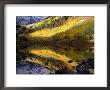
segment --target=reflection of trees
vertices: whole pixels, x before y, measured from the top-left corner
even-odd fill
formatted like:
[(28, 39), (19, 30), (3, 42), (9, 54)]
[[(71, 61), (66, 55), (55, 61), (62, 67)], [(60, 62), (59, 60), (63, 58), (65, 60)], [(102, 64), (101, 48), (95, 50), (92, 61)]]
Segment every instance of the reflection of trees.
[(38, 44), (40, 45), (36, 44), (38, 45), (27, 46), (26, 45), (25, 50), (33, 48), (40, 50), (38, 49), (44, 50), (42, 49), (46, 50), (44, 49), (49, 49), (53, 51), (58, 54), (64, 55), (70, 58), (70, 59), (77, 60), (84, 60), (90, 57), (93, 57), (94, 55), (94, 49), (95, 48), (86, 46), (84, 47), (76, 47), (62, 46), (64, 45), (60, 46), (57, 46), (53, 45), (55, 46), (49, 45), (47, 46), (43, 45)]
[(33, 54), (25, 51), (22, 52), (21, 50), (21, 52), (17, 52), (17, 61), (23, 60), (27, 60), (28, 59), (26, 58), (31, 59), (29, 60), (33, 62), (34, 60), (37, 64), (37, 62), (41, 62), (41, 65), (45, 65), (44, 66), (49, 68), (55, 71), (63, 69), (64, 69), (66, 66), (68, 70), (69, 69), (66, 63), (60, 60), (55, 59), (51, 58), (47, 58)]
[(75, 47), (77, 48), (67, 47), (63, 48), (65, 47), (61, 48), (63, 47), (57, 47), (57, 49), (53, 47), (50, 47), (52, 50), (59, 54), (64, 55), (68, 57), (70, 57), (70, 59), (75, 60), (85, 60), (89, 58), (89, 57), (93, 57), (94, 56), (94, 52), (93, 48), (89, 47), (81, 47), (79, 48)]

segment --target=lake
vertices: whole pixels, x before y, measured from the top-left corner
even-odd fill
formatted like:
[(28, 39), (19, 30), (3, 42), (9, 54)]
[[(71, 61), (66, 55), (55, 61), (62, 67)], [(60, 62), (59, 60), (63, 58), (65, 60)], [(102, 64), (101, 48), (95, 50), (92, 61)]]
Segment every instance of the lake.
[[(40, 65), (46, 68), (51, 71), (51, 75), (52, 73), (57, 74), (73, 74), (77, 73), (77, 67), (80, 65), (81, 66), (83, 62), (84, 70), (85, 68), (84, 64), (85, 66), (86, 64), (86, 66), (87, 70), (92, 68), (88, 68), (91, 67), (92, 66), (88, 64), (88, 63), (88, 59), (94, 58), (94, 51), (94, 47), (90, 46), (91, 47), (87, 46), (82, 46), (82, 47), (80, 46), (74, 47), (66, 45), (59, 45), (61, 46), (53, 45), (48, 45), (42, 44), (42, 45), (37, 44), (33, 45), (27, 45), (23, 44), (25, 45), (19, 45), (19, 47), (17, 47), (17, 61), (22, 62), (22, 61), (36, 63), (34, 64)], [(93, 62), (94, 59), (91, 61)], [(33, 67), (32, 64), (31, 67)], [(93, 68), (92, 69), (93, 71)], [(80, 71), (81, 73), (81, 70)], [(87, 66), (88, 65), (88, 67)]]

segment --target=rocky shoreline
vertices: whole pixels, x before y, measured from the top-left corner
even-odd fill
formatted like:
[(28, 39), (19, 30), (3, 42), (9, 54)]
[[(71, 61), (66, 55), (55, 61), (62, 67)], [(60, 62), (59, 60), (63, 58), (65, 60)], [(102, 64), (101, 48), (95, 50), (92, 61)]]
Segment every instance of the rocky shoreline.
[(76, 67), (75, 72), (78, 74), (93, 74), (94, 72), (94, 57), (90, 57), (92, 58), (88, 58), (87, 61), (83, 61)]

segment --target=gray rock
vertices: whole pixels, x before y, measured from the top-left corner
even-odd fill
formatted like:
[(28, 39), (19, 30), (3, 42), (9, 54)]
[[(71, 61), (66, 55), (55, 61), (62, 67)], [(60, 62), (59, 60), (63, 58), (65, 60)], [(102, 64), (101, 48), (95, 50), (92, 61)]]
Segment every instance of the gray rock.
[(16, 64), (16, 74), (53, 74), (55, 73), (51, 70), (43, 66), (32, 62), (24, 61), (17, 61)]

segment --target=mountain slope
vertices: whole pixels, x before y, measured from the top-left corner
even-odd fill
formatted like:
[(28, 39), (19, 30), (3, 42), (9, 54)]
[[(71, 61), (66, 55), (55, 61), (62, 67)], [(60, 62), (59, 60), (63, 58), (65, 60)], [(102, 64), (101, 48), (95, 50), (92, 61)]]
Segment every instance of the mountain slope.
[[(69, 17), (65, 22), (64, 24), (59, 26), (59, 27), (50, 28), (42, 29), (38, 31), (33, 32), (29, 34), (31, 37), (51, 37), (55, 35), (56, 34), (65, 32), (70, 30), (74, 32), (75, 34), (75, 31), (78, 32), (79, 31), (83, 31), (81, 32), (88, 30), (86, 29), (90, 27), (88, 26), (92, 27), (94, 25), (90, 25), (94, 23), (93, 17), (79, 17), (73, 18), (75, 17)], [(73, 30), (75, 29), (73, 28), (77, 29), (78, 30)]]

